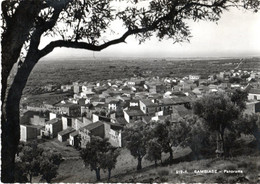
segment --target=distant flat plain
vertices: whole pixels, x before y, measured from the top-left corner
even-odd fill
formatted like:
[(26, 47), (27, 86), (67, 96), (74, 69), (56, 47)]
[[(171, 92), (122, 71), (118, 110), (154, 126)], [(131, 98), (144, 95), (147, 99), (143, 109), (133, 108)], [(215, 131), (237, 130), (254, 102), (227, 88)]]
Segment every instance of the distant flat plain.
[(251, 70), (256, 70), (260, 71), (260, 57), (253, 57), (249, 58), (167, 58), (163, 59), (149, 58), (92, 58), (52, 59), (44, 59), (38, 63), (32, 72), (28, 80), (24, 93), (25, 95), (30, 94), (30, 91), (48, 84), (53, 84), (59, 86), (59, 85), (70, 84), (75, 81), (94, 81), (92, 82), (110, 79), (119, 79), (137, 76), (152, 77), (156, 76), (163, 77), (183, 77), (192, 74), (198, 74), (202, 76), (202, 78), (207, 78), (208, 75), (218, 73), (221, 71), (227, 71), (235, 68), (239, 65), (239, 69), (250, 71)]

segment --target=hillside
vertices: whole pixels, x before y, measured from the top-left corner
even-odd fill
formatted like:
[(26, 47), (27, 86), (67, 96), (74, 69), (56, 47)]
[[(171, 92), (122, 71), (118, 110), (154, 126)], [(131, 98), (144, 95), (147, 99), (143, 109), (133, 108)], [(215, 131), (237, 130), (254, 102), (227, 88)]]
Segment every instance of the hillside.
[[(111, 178), (110, 182), (145, 182), (143, 183), (152, 182), (156, 182), (185, 183), (189, 182), (190, 183), (204, 183), (215, 182), (220, 183), (248, 182), (253, 183), (260, 182), (259, 178), (260, 168), (260, 156), (241, 156), (232, 158), (224, 159), (205, 159), (197, 161), (185, 162), (174, 164), (170, 166), (158, 167), (157, 168), (153, 167), (146, 168), (140, 172), (135, 172)], [(213, 170), (217, 170), (217, 173), (210, 173), (215, 171)]]
[[(175, 183), (186, 182), (200, 182), (204, 183), (213, 182), (223, 182), (227, 183), (238, 182), (247, 182), (256, 183), (258, 180), (258, 175), (260, 172), (260, 151), (255, 146), (254, 142), (243, 141), (238, 143), (242, 146), (241, 147), (233, 149), (231, 157), (223, 159), (219, 158), (215, 158), (215, 155), (209, 155), (200, 160), (186, 161), (181, 161), (184, 156), (190, 154), (191, 150), (188, 148), (183, 149), (181, 148), (177, 149), (174, 154), (175, 164), (169, 165), (165, 164), (169, 155), (167, 154), (163, 154), (163, 164), (155, 168), (154, 163), (150, 162), (145, 159), (142, 160), (143, 169), (138, 172), (136, 170), (137, 160), (132, 157), (127, 149), (123, 148), (121, 149), (121, 153), (117, 161), (116, 168), (112, 170), (112, 177), (109, 182), (125, 182), (129, 183), (136, 182), (170, 182)], [(67, 147), (59, 146), (62, 144), (57, 140), (41, 143), (44, 148), (55, 148), (60, 151), (65, 159), (61, 164), (58, 171), (58, 176), (52, 181), (55, 182), (71, 183), (76, 182), (96, 182), (95, 172), (85, 167), (83, 161), (79, 156), (79, 152), (71, 147)], [(107, 182), (107, 172), (101, 171), (101, 182)], [(194, 173), (200, 170), (203, 172), (214, 172), (211, 170), (217, 170), (217, 173)], [(35, 177), (33, 182), (39, 182), (40, 177)], [(229, 173), (231, 172), (239, 172), (237, 173)]]

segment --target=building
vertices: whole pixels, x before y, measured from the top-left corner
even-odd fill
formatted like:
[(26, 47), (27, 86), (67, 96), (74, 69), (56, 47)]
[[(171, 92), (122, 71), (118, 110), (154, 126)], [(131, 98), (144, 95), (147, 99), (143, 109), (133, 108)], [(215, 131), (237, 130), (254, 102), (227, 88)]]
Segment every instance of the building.
[(72, 117), (69, 117), (63, 116), (61, 117), (62, 123), (62, 130), (66, 130), (67, 128), (72, 127)]
[(41, 117), (38, 115), (34, 115), (31, 119), (30, 117), (30, 121), (32, 125), (37, 125), (44, 126), (46, 121), (47, 121), (47, 118), (43, 117)]
[(26, 142), (32, 140), (37, 139), (38, 134), (37, 127), (30, 125), (20, 125), (20, 141)]
[(72, 118), (72, 128), (75, 128), (73, 129), (78, 130), (83, 127), (87, 125), (92, 123), (92, 121), (84, 117), (85, 118), (79, 117), (77, 118)]
[(69, 138), (69, 144), (72, 146), (76, 147), (76, 148), (80, 146), (79, 132), (77, 131), (73, 131), (75, 132), (70, 133)]
[(108, 138), (108, 139), (112, 146), (119, 147), (123, 146), (122, 145), (122, 137), (121, 133), (122, 129), (123, 129), (121, 125), (114, 123), (112, 123), (99, 121), (94, 123), (93, 123), (79, 129), (79, 133), (80, 145), (81, 148), (85, 148), (87, 143), (90, 141), (92, 136), (96, 136), (105, 139), (103, 138)]
[(56, 118), (54, 119), (53, 119), (49, 121), (46, 122), (45, 127), (42, 131), (41, 129), (41, 136), (46, 136), (52, 138), (53, 138), (57, 137), (58, 133), (58, 132), (62, 131), (62, 123), (61, 119)]
[(124, 112), (124, 117), (127, 123), (133, 122), (138, 120), (142, 120), (142, 117), (147, 115), (143, 113), (144, 112), (139, 109), (129, 109), (127, 110), (122, 111)]
[(100, 121), (98, 121), (98, 122), (90, 124), (79, 129), (80, 140), (80, 144), (81, 148), (85, 148), (87, 143), (90, 142), (91, 136), (97, 136), (103, 138), (107, 138), (110, 136), (106, 135), (105, 136), (105, 132), (107, 132), (108, 133), (109, 131), (105, 131), (104, 126), (104, 125), (108, 125)]
[(118, 100), (113, 100), (109, 102), (108, 105), (108, 109), (111, 111), (117, 111), (117, 109), (118, 109), (120, 105), (120, 101)]
[(67, 129), (62, 131), (58, 133), (58, 139), (60, 142), (64, 142), (68, 140), (70, 136), (71, 133), (75, 132), (75, 129), (74, 129), (70, 127), (68, 128)]
[(73, 92), (76, 94), (80, 93), (82, 90), (82, 85), (81, 85), (77, 83), (76, 83), (74, 84), (73, 85)]
[(62, 114), (69, 116), (72, 116), (77, 117), (81, 115), (81, 108), (78, 104), (68, 103), (64, 104), (60, 103), (56, 105), (59, 109), (59, 113)]
[(159, 83), (157, 84), (148, 84), (149, 92), (150, 93), (165, 93), (166, 91), (167, 90), (165, 85)]
[(158, 105), (154, 103), (149, 99), (141, 99), (139, 102), (140, 106), (140, 110), (145, 114), (154, 114), (156, 111), (156, 107), (158, 107)]
[(72, 85), (61, 85), (61, 90), (64, 92), (71, 91), (73, 87)]
[(194, 81), (201, 79), (200, 78), (200, 76), (198, 75), (189, 75), (189, 80)]
[(260, 89), (257, 89), (253, 88), (249, 90), (248, 95), (248, 100), (260, 100)]
[(246, 109), (244, 110), (244, 114), (251, 114), (260, 113), (260, 102), (258, 101), (254, 101), (250, 102), (247, 102), (246, 105)]
[(122, 147), (122, 131), (123, 127), (121, 125), (114, 123), (110, 123), (109, 138), (109, 142), (110, 142), (112, 146), (117, 147)]

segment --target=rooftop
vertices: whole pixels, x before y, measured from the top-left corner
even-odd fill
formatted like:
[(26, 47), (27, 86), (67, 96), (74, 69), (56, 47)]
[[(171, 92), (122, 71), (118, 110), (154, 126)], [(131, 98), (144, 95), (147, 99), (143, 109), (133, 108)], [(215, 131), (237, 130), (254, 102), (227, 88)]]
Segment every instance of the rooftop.
[(150, 100), (148, 99), (141, 99), (140, 101), (146, 105), (148, 107), (154, 107), (158, 105), (154, 103)]
[(54, 118), (54, 119), (47, 121), (46, 124), (54, 124), (59, 122), (61, 120), (57, 118)]
[(79, 105), (78, 104), (70, 103), (62, 104), (64, 103), (59, 103), (54, 106), (65, 107), (78, 107)]
[(249, 93), (254, 94), (260, 94), (260, 89), (257, 89), (253, 88), (249, 90)]
[(66, 129), (58, 133), (58, 134), (62, 136), (68, 134), (69, 134), (75, 131), (76, 130), (70, 127)]
[(100, 121), (96, 121), (98, 122), (92, 123), (81, 128), (80, 127), (80, 131), (81, 129), (85, 129), (90, 130), (90, 131), (103, 125), (104, 123)]
[(193, 100), (191, 98), (187, 97), (179, 97), (178, 98), (174, 98), (170, 99), (176, 104), (185, 103), (191, 102)]
[(182, 105), (176, 105), (178, 106), (174, 106), (174, 108), (178, 113), (181, 117), (192, 114), (192, 112), (193, 111), (189, 110)]
[(119, 117), (117, 118), (116, 119), (116, 120), (119, 124), (124, 125), (128, 124), (127, 123), (127, 122), (124, 117)]
[(126, 113), (130, 116), (144, 116), (145, 115), (142, 111), (138, 109), (139, 110), (135, 109), (130, 109), (132, 110), (125, 110)]
[(78, 135), (80, 133), (77, 131), (75, 131), (71, 133), (70, 132), (70, 136), (74, 137)]

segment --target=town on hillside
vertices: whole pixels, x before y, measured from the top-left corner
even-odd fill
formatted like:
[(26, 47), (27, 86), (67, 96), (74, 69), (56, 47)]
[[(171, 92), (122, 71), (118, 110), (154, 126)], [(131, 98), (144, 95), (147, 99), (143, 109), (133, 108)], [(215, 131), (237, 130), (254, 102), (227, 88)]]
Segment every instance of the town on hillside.
[(135, 122), (141, 121), (145, 123), (166, 120), (176, 121), (179, 118), (193, 113), (191, 109), (192, 102), (208, 94), (221, 92), (230, 94), (239, 89), (248, 93), (248, 97), (244, 114), (260, 114), (260, 71), (244, 71), (237, 69), (220, 72), (217, 74), (209, 75), (207, 79), (203, 79), (198, 75), (191, 74), (182, 78), (172, 77), (146, 77), (135, 77), (117, 80), (116, 79), (103, 81), (89, 82), (76, 81), (71, 84), (56, 86), (50, 84), (43, 87), (47, 92), (51, 92), (59, 94), (59, 98), (52, 98), (39, 102), (34, 102), (26, 103), (27, 98), (22, 99), (20, 123), (20, 141), (27, 142), (32, 140), (43, 139), (49, 140), (56, 139), (64, 145), (71, 146), (77, 148), (85, 148), (87, 143), (90, 142), (92, 136), (95, 136), (108, 139), (112, 146), (121, 148), (124, 144), (124, 138), (123, 131), (125, 127), (130, 127)]

